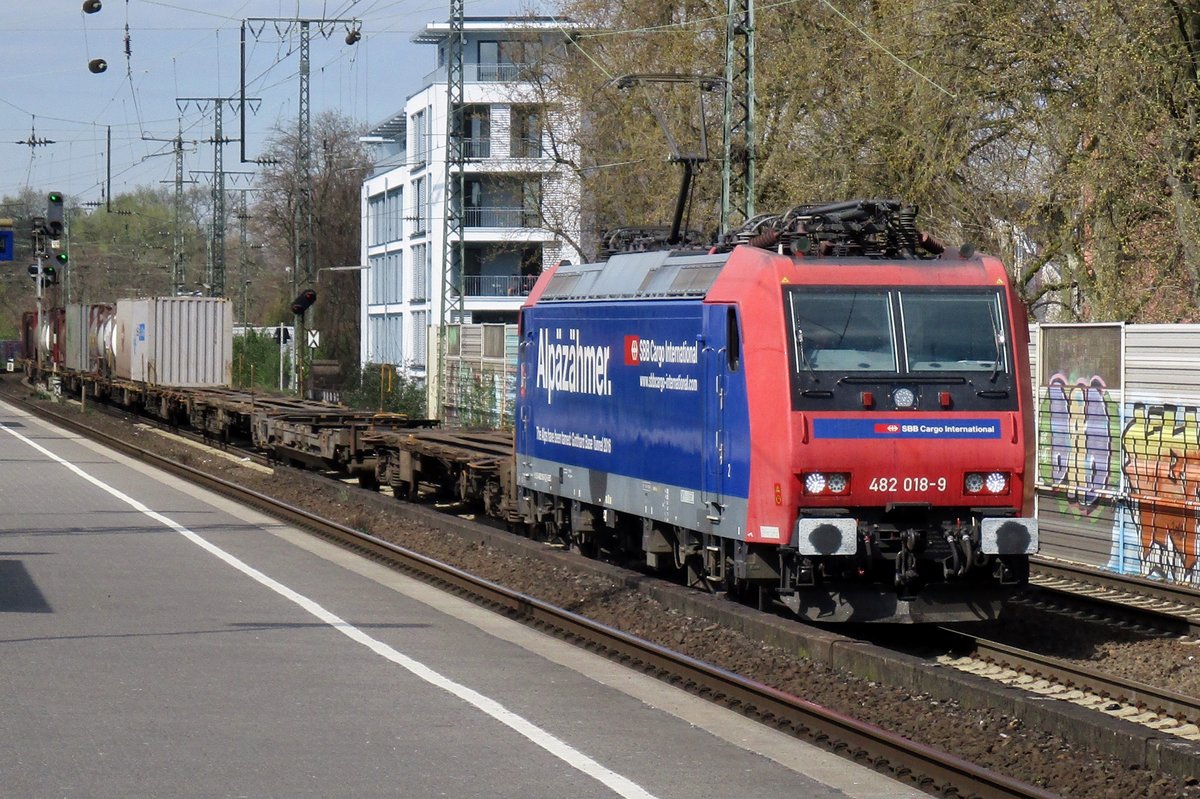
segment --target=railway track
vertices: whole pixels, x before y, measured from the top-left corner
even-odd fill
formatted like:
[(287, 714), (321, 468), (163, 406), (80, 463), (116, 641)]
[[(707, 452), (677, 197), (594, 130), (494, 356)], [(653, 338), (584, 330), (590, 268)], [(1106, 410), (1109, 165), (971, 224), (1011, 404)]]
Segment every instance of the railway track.
[(976, 765), (964, 759), (815, 704), (517, 592), (386, 541), (314, 515), (305, 510), (274, 499), (90, 428), (73, 418), (49, 411), (45, 406), (4, 397), (40, 417), (198, 485), (311, 532), (424, 581), (488, 607), (501, 614), (567, 640), (779, 729), (939, 795), (975, 796), (984, 799), (1054, 799), (1056, 794)]
[(1044, 594), (1071, 597), (1076, 604), (1083, 603), (1105, 608), (1107, 613), (1129, 622), (1200, 639), (1200, 592), (1186, 587), (1106, 572), (1062, 561), (1036, 558), (1031, 560), (1030, 584), (1039, 590), (1029, 601), (1039, 601)]
[(1116, 677), (1101, 670), (978, 637), (962, 630), (942, 630), (943, 634), (959, 639), (959, 646), (971, 651), (969, 655), (958, 656), (947, 654), (936, 657), (940, 664), (1042, 696), (1066, 702), (1190, 741), (1200, 741), (1200, 699), (1129, 679)]

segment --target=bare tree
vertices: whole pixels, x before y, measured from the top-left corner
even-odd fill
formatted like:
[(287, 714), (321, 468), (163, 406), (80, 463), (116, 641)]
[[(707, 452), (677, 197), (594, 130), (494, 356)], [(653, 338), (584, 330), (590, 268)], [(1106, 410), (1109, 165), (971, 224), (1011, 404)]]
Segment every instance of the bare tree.
[[(360, 206), (361, 185), (371, 166), (370, 156), (359, 139), (366, 129), (336, 112), (324, 112), (312, 121), (311, 165), (307, 185), (311, 193), (314, 281), (322, 268), (358, 264), (362, 224)], [(279, 253), (287, 253), (287, 270), (296, 263), (301, 221), (297, 219), (303, 177), (299, 166), (297, 130), (295, 126), (279, 130), (266, 147), (264, 167), (259, 176), (260, 194), (253, 211), (255, 226), (263, 240), (275, 254), (272, 262), (279, 264)], [(322, 277), (318, 299), (313, 308), (315, 327), (323, 333), (322, 349), (331, 357), (339, 361), (344, 375), (357, 368), (359, 352), (359, 274), (348, 276), (331, 273), (328, 280)]]

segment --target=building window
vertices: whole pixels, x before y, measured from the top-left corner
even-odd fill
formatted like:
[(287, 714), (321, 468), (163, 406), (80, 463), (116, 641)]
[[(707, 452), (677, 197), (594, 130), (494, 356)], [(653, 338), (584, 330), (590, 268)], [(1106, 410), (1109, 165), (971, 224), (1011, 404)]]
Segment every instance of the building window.
[(368, 213), (369, 245), (379, 245), (386, 242), (386, 197), (383, 193), (369, 198), (368, 203)]
[(425, 233), (428, 229), (429, 214), (428, 203), (428, 179), (423, 177), (413, 181), (413, 206), (409, 215), (414, 221), (413, 235), (420, 235)]
[(541, 213), (543, 192), (542, 187), (542, 181), (540, 176), (532, 176), (522, 181), (522, 227), (537, 227), (541, 225)]
[(510, 133), (510, 152), (512, 157), (523, 158), (538, 158), (542, 157), (541, 124), (541, 111), (539, 107), (534, 105), (513, 105), (512, 110)]
[(403, 236), (403, 195), (402, 188), (398, 187), (387, 192), (386, 197), (386, 242), (399, 241)]
[(403, 356), (403, 314), (382, 314), (371, 316), (369, 320), (370, 338), (370, 347), (369, 360), (374, 363), (401, 364)]
[(540, 60), (541, 52), (540, 42), (535, 40), (525, 41), (517, 40), (495, 41), (484, 40), (478, 43), (478, 80), (488, 82), (493, 81), (508, 82), (519, 80), (523, 71)]
[(412, 348), (409, 354), (412, 365), (416, 367), (425, 367), (428, 331), (428, 314), (424, 310), (412, 313), (412, 333), (411, 338)]
[(410, 281), (412, 289), (412, 302), (429, 300), (428, 285), (428, 270), (429, 266), (427, 258), (428, 244), (419, 244), (412, 247), (411, 258), (411, 272)]
[(490, 175), (482, 177), (466, 179), (464, 183), (464, 226), (472, 228), (483, 227), (502, 228), (541, 227), (541, 208), (543, 194), (541, 177), (536, 175), (510, 175), (502, 176)]
[(412, 160), (414, 166), (421, 166), (427, 163), (429, 157), (430, 141), (428, 126), (428, 115), (425, 109), (412, 115), (410, 127), (413, 135)]
[(490, 157), (491, 139), (490, 105), (467, 105), (462, 108), (463, 132), (463, 148), (464, 156), (469, 159), (482, 159)]

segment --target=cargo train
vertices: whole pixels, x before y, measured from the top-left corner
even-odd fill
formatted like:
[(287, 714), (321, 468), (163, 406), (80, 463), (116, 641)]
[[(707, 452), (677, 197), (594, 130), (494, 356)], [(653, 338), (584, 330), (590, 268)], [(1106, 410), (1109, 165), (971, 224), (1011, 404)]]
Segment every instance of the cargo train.
[(461, 436), (358, 416), (343, 420), (327, 408), (279, 408), (213, 388), (167, 389), (121, 375), (70, 372), (87, 393), (132, 399), (153, 415), (189, 423), (225, 439), (245, 438), (283, 460), (356, 474), (363, 485), (389, 485), (398, 498), (416, 499), (427, 491), (480, 503), (486, 512), (527, 534), (652, 570), (681, 575), (692, 585), (788, 609), (801, 618), (831, 622), (938, 622), (992, 618), (1027, 581), (1029, 557), (1038, 551), (1038, 526), (1033, 516), (1034, 436), (1026, 315), (1000, 260), (966, 251), (950, 253), (915, 227), (915, 211), (892, 201), (857, 201), (756, 218), (724, 246), (621, 252), (592, 265), (558, 264), (541, 275), (522, 309), (514, 431)]
[(71, 304), (44, 310), (41, 320), (35, 310), (24, 313), (21, 332), (27, 364), (50, 373), (85, 374), (137, 383), (185, 388), (229, 385), (232, 373), (232, 314), (229, 300), (221, 298), (183, 296), (123, 299), (113, 304)]

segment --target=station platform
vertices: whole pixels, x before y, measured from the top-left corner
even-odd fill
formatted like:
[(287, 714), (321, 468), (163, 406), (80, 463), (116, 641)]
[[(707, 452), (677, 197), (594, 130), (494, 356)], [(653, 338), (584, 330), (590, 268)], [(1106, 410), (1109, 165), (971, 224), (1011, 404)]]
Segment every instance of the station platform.
[(0, 782), (7, 796), (38, 797), (437, 797), (649, 797), (753, 796), (759, 799), (915, 799), (923, 793), (415, 581), (0, 404)]

